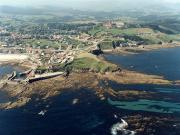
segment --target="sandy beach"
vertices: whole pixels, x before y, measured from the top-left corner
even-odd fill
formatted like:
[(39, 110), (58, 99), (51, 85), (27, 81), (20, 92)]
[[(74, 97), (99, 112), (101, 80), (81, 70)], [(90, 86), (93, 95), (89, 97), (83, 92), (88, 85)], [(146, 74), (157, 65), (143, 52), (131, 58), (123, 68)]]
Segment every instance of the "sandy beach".
[(0, 53), (0, 63), (6, 62), (10, 62), (13, 61), (11, 62), (22, 61), (28, 59), (29, 56), (28, 55), (20, 54), (4, 54)]

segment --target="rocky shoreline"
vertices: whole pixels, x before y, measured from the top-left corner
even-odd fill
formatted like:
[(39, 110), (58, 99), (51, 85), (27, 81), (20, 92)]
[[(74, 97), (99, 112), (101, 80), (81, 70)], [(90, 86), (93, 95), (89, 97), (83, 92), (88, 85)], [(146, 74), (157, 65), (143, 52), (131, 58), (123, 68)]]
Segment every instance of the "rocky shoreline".
[(131, 55), (136, 54), (149, 51), (157, 50), (165, 48), (171, 48), (180, 47), (180, 43), (178, 42), (174, 44), (170, 44), (156, 45), (144, 45), (137, 47), (128, 47), (113, 49), (103, 50), (104, 53), (111, 54), (116, 54)]
[[(69, 66), (71, 67), (75, 66), (71, 72), (68, 77), (60, 76), (45, 80), (41, 80), (36, 82), (26, 84), (18, 83), (6, 83), (1, 88), (8, 93), (10, 97), (14, 99), (13, 101), (9, 101), (8, 103), (0, 104), (0, 109), (7, 109), (19, 107), (24, 105), (28, 103), (33, 95), (38, 95), (44, 99), (60, 94), (63, 90), (68, 89), (79, 89), (84, 87), (86, 88), (90, 88), (96, 91), (97, 95), (102, 99), (106, 99), (105, 95), (110, 95), (115, 97), (119, 94), (109, 87), (107, 81), (113, 81), (119, 84), (147, 84), (166, 85), (170, 85), (176, 83), (178, 86), (178, 82), (173, 82), (165, 79), (161, 76), (153, 75), (149, 75), (132, 71), (125, 70), (116, 65), (106, 61), (103, 57), (97, 57), (93, 55), (86, 52), (81, 52), (77, 57), (77, 59), (80, 59), (80, 63), (87, 62), (87, 60), (91, 60), (94, 64), (99, 65), (97, 64), (102, 64), (102, 68), (105, 72), (97, 72), (97, 67), (93, 65), (87, 65), (93, 67), (89, 68), (85, 68), (81, 67), (83, 65), (76, 65), (79, 61)], [(25, 66), (23, 62), (19, 63), (10, 63), (18, 67), (27, 69), (29, 67)], [(139, 93), (139, 97), (140, 96), (145, 94), (147, 96), (153, 93)], [(105, 82), (104, 86), (101, 85), (101, 81)], [(138, 96), (136, 92), (130, 94)], [(120, 97), (126, 93), (121, 93)], [(172, 47), (171, 45), (167, 47)], [(3, 64), (8, 64), (7, 62)], [(160, 47), (158, 46), (157, 50)], [(111, 70), (107, 69), (111, 68)], [(103, 69), (106, 68), (106, 70)]]
[[(171, 84), (171, 82), (162, 78), (162, 77), (150, 75), (147, 75), (130, 71), (124, 70), (122, 71), (112, 72), (108, 72), (104, 74), (91, 72), (82, 72), (74, 73), (76, 72), (71, 73), (68, 77), (59, 76), (54, 78), (39, 81), (27, 84), (11, 83), (9, 84), (7, 83), (3, 85), (2, 89), (7, 92), (9, 96), (15, 100), (8, 102), (9, 103), (0, 104), (0, 108), (3, 109), (7, 109), (19, 107), (24, 105), (29, 102), (32, 96), (34, 95), (38, 95), (44, 99), (55, 96), (59, 94), (63, 91), (67, 89), (72, 89), (76, 90), (84, 87), (85, 88), (89, 88), (95, 90), (98, 97), (103, 100), (106, 99), (105, 95), (117, 96), (118, 95), (114, 90), (109, 87), (108, 86), (108, 82), (109, 80), (114, 81), (121, 84), (154, 84), (167, 85)], [(101, 84), (101, 80), (105, 82), (104, 86), (102, 85)]]
[[(6, 83), (0, 90), (6, 92), (9, 97), (9, 101), (4, 103), (0, 103), (0, 110), (9, 110), (19, 108), (25, 106), (33, 100), (44, 102), (56, 96), (60, 95), (65, 92), (73, 92), (71, 91), (78, 92), (82, 88), (86, 88), (93, 91), (99, 100), (99, 101), (106, 102), (109, 97), (114, 100), (118, 100), (118, 99), (131, 101), (144, 98), (147, 99), (157, 98), (160, 96), (154, 92), (150, 92), (133, 90), (117, 91), (110, 87), (109, 81), (113, 81), (119, 84), (151, 84), (166, 85), (170, 85), (174, 83), (174, 82), (167, 80), (160, 76), (152, 75), (148, 75), (140, 73), (134, 71), (130, 71), (123, 69), (117, 68), (117, 70), (113, 72), (108, 72), (102, 73), (94, 72), (90, 70), (82, 70), (74, 71), (66, 77), (62, 76), (58, 76), (50, 79), (45, 80), (41, 80), (36, 82), (24, 84), (18, 83), (10, 84)], [(156, 133), (159, 127), (161, 129), (160, 131), (164, 133), (163, 129), (168, 128), (172, 129), (173, 133), (177, 133), (180, 126), (179, 123), (179, 119), (171, 115), (165, 116), (166, 115), (160, 116), (147, 113), (145, 114), (142, 112), (137, 112), (135, 113), (126, 113), (129, 115), (121, 117), (129, 124), (128, 129), (135, 131), (138, 135)], [(74, 105), (81, 101), (77, 98), (70, 102)], [(118, 114), (122, 114), (119, 111)], [(104, 61), (104, 59), (101, 60)]]

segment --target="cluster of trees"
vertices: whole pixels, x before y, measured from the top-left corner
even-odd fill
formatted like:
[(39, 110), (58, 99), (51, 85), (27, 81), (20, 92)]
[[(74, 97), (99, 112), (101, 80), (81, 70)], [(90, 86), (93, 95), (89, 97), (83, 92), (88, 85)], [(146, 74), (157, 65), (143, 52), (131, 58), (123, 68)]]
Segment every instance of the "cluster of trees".
[(57, 34), (68, 35), (72, 35), (79, 34), (79, 32), (86, 32), (93, 28), (95, 25), (94, 23), (82, 24), (74, 24), (58, 23), (49, 23), (45, 24), (42, 24), (36, 25), (29, 27), (30, 26), (24, 27), (16, 28), (19, 33), (33, 35), (46, 35), (48, 36), (55, 33)]
[(116, 47), (120, 47), (121, 44), (124, 44), (128, 42), (121, 40), (117, 40), (119, 41), (112, 41), (112, 46), (115, 50)]
[(125, 35), (123, 36), (126, 41), (131, 40), (129, 41), (134, 41), (139, 45), (144, 44), (148, 44), (146, 45), (150, 44), (153, 44), (153, 41), (149, 40), (150, 39), (145, 39), (135, 35)]
[(57, 34), (68, 35), (72, 35), (79, 34), (79, 32), (87, 32), (95, 26), (97, 24), (92, 23), (80, 24), (82, 23), (76, 24), (60, 23), (56, 22), (38, 23), (28, 23), (24, 22), (22, 23), (17, 25), (11, 24), (5, 25), (1, 24), (0, 25), (5, 27), (6, 26), (6, 29), (10, 32), (17, 32), (21, 34), (28, 34), (33, 36), (34, 35), (39, 36), (44, 35), (48, 36), (55, 33)]
[(91, 29), (92, 27), (96, 25), (97, 24), (92, 23), (84, 24), (73, 24), (59, 23), (48, 23), (47, 26), (49, 29), (57, 29), (70, 31), (73, 30), (86, 30), (86, 31)]

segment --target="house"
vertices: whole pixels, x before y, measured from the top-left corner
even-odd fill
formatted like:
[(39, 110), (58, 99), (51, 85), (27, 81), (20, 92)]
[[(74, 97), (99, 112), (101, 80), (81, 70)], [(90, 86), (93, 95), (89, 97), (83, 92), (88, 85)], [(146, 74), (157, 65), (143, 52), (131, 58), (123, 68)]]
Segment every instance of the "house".
[(108, 22), (103, 23), (103, 26), (107, 28), (108, 29), (109, 29), (113, 28), (113, 24), (112, 21), (108, 21)]
[(124, 27), (125, 23), (124, 25), (124, 22), (114, 22), (116, 26), (116, 28), (120, 28)]

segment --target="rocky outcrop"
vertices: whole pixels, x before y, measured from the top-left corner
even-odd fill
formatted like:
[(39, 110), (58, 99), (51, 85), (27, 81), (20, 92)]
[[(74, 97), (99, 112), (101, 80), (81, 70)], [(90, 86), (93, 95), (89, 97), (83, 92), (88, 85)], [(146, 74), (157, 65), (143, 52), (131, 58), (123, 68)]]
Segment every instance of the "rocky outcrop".
[(94, 49), (96, 50), (91, 50), (90, 53), (91, 53), (98, 56), (99, 55), (103, 54), (103, 51), (100, 49)]
[(23, 106), (29, 102), (30, 100), (30, 98), (25, 97), (21, 97), (15, 101), (11, 102), (12, 101), (9, 102), (0, 104), (0, 108), (2, 109), (6, 109), (6, 110), (14, 108), (17, 108)]

